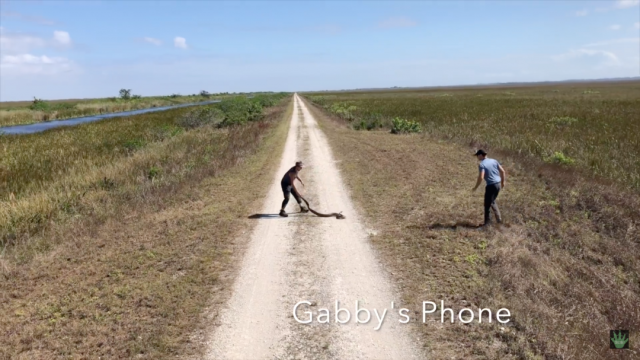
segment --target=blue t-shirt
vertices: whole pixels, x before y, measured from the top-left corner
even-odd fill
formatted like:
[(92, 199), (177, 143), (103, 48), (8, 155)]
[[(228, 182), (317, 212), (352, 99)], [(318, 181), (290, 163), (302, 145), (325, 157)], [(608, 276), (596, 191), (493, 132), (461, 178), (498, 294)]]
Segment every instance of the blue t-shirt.
[(486, 158), (480, 162), (479, 167), (479, 171), (480, 173), (483, 169), (485, 172), (484, 180), (485, 179), (487, 185), (492, 185), (501, 182), (501, 178), (499, 169), (500, 163), (494, 159)]

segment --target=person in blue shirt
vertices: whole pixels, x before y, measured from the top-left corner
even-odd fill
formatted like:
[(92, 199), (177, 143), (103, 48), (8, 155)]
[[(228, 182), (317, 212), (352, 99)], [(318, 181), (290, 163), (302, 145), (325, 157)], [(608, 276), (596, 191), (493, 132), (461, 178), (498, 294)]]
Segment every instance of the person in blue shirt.
[(502, 223), (502, 218), (497, 204), (496, 199), (501, 189), (505, 189), (506, 173), (504, 169), (498, 161), (487, 157), (487, 153), (483, 150), (479, 150), (473, 155), (476, 156), (479, 162), (479, 173), (476, 184), (472, 191), (475, 191), (480, 185), (484, 178), (486, 185), (484, 200), (484, 222), (483, 227), (491, 224), (490, 208), (494, 211), (497, 223)]

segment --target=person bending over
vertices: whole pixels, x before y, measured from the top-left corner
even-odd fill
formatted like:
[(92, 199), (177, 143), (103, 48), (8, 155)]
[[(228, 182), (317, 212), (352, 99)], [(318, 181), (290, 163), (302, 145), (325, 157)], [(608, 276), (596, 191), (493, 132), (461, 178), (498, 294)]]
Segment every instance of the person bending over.
[(281, 181), (281, 186), (284, 196), (284, 198), (279, 215), (283, 217), (287, 217), (289, 215), (285, 212), (285, 208), (289, 201), (291, 193), (293, 195), (299, 205), (302, 212), (308, 212), (309, 210), (303, 207), (301, 198), (294, 184), (296, 179), (300, 181), (304, 185), (303, 181), (298, 177), (298, 173), (303, 169), (303, 163), (299, 160), (295, 165), (295, 166), (288, 170), (284, 175)]
[(479, 175), (475, 186), (472, 191), (475, 191), (479, 186), (484, 178), (486, 185), (484, 200), (484, 222), (483, 227), (491, 224), (490, 209), (494, 211), (497, 223), (502, 223), (502, 218), (497, 204), (496, 199), (501, 189), (504, 189), (506, 177), (506, 173), (504, 169), (498, 161), (487, 157), (487, 153), (483, 150), (479, 150), (474, 154), (480, 162), (479, 165)]

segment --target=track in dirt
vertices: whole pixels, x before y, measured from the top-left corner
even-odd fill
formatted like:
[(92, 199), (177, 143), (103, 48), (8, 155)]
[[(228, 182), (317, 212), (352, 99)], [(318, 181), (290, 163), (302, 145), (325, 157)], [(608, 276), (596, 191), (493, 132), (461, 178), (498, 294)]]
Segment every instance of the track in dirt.
[[(297, 185), (317, 210), (325, 212), (341, 211), (348, 217), (344, 220), (316, 217), (310, 213), (286, 218), (259, 218), (253, 232), (229, 303), (222, 309), (208, 340), (207, 359), (279, 359), (298, 358), (331, 359), (424, 359), (410, 338), (409, 325), (399, 323), (397, 299), (393, 288), (378, 262), (368, 242), (368, 235), (356, 211), (333, 158), (328, 142), (302, 101), (295, 95), (293, 113), (284, 152), (279, 169), (263, 205), (262, 214), (277, 213), (282, 199), (279, 178), (299, 159), (308, 164), (300, 174), (306, 186)], [(312, 311), (314, 322), (303, 325), (294, 319), (292, 312), (295, 304), (305, 300), (313, 302), (313, 306), (303, 306), (298, 313), (302, 320), (306, 319), (303, 311)], [(360, 308), (371, 310), (371, 320), (366, 324), (355, 324), (355, 303), (358, 299)], [(335, 301), (350, 312), (350, 321), (342, 325), (335, 322)], [(319, 308), (330, 309), (329, 324), (322, 324), (317, 321)], [(380, 329), (374, 330), (379, 324), (373, 309), (388, 311)], [(299, 211), (293, 197), (288, 206), (288, 211)], [(345, 320), (347, 314), (341, 313), (341, 319)], [(395, 309), (390, 308), (392, 302), (396, 302)], [(367, 319), (363, 312), (359, 319)]]

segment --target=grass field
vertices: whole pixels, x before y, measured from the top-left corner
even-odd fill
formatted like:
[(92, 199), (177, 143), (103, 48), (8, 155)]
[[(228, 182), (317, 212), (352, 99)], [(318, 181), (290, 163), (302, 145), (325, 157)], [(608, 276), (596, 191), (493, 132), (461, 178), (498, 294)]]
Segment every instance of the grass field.
[[(276, 94), (259, 102), (267, 104), (253, 120), (222, 127), (218, 124), (238, 119), (245, 102), (233, 102), (220, 107), (183, 109), (112, 120), (50, 131), (40, 134), (2, 138), (1, 223), (3, 235), (0, 271), (0, 358), (31, 359), (60, 359), (90, 357), (159, 359), (183, 354), (200, 354), (201, 349), (192, 336), (209, 324), (202, 316), (208, 306), (224, 302), (233, 281), (233, 266), (242, 254), (236, 234), (249, 226), (245, 214), (259, 201), (273, 175), (274, 159), (270, 154), (281, 151), (288, 128), (287, 118), (291, 113), (291, 102), (288, 94)], [(224, 118), (207, 118), (210, 113)]]
[[(0, 211), (0, 244), (19, 242), (16, 238), (38, 232), (49, 222), (61, 217), (73, 218), (80, 209), (89, 205), (82, 203), (96, 194), (124, 191), (147, 183), (154, 184), (168, 177), (180, 177), (192, 169), (212, 161), (220, 161), (211, 157), (219, 146), (224, 146), (225, 130), (220, 125), (238, 123), (258, 119), (264, 105), (273, 105), (286, 94), (273, 94), (248, 100), (244, 98), (236, 98), (204, 107), (186, 108), (110, 120), (73, 127), (60, 128), (37, 134), (0, 137), (0, 202), (4, 205)], [(195, 128), (199, 131), (188, 131)]]
[[(473, 323), (469, 325), (434, 322), (413, 324), (427, 340), (423, 345), (434, 359), (636, 359), (637, 349), (623, 354), (609, 350), (609, 329), (631, 329), (631, 341), (637, 342), (640, 324), (640, 198), (630, 176), (613, 183), (593, 176), (594, 170), (584, 158), (613, 156), (618, 162), (627, 157), (636, 160), (638, 152), (626, 152), (638, 145), (632, 134), (637, 128), (638, 100), (633, 95), (638, 85), (589, 85), (602, 99), (584, 98), (579, 88), (561, 87), (558, 93), (542, 88), (446, 90), (452, 96), (437, 96), (445, 91), (345, 93), (306, 95), (324, 107), (311, 107), (327, 136), (355, 201), (366, 216), (369, 228), (376, 229), (371, 241), (402, 293), (402, 302), (420, 314), (421, 301), (443, 301), (452, 309), (508, 308), (512, 315), (510, 325)], [(477, 163), (472, 154), (478, 144), (489, 144), (490, 156), (500, 160), (507, 170), (507, 185), (498, 198), (506, 225), (485, 231), (474, 229), (483, 220), (482, 191), (471, 192), (477, 176)], [(552, 117), (569, 116), (622, 136), (616, 142), (619, 155), (594, 139), (593, 148), (580, 145), (596, 134), (589, 126), (572, 123), (566, 128), (543, 132)], [(564, 152), (576, 160), (576, 166), (548, 163), (542, 154), (526, 150), (529, 141), (537, 141), (545, 149)], [(391, 134), (388, 119), (403, 117), (419, 121), (425, 131), (420, 134)], [(379, 131), (356, 131), (359, 121), (378, 113), (383, 121)], [(356, 106), (346, 112), (331, 106), (338, 103)], [(579, 150), (552, 147), (563, 143), (581, 146)], [(627, 170), (637, 175), (640, 166), (628, 161)], [(609, 132), (603, 138), (613, 139)]]
[(640, 82), (608, 84), (569, 84), (548, 86), (468, 88), (339, 93), (310, 93), (305, 95), (313, 102), (335, 115), (350, 122), (354, 128), (391, 128), (393, 118), (417, 121), (421, 126), (422, 130), (438, 138), (455, 140), (462, 144), (472, 143), (491, 149), (501, 149), (532, 156), (551, 163), (559, 163), (587, 169), (594, 174), (640, 190), (640, 98)]
[(0, 127), (33, 123), (102, 114), (158, 107), (200, 102), (216, 99), (223, 99), (231, 97), (231, 95), (203, 96), (197, 95), (182, 96), (144, 97), (126, 100), (119, 98), (90, 99), (41, 101), (0, 102)]

